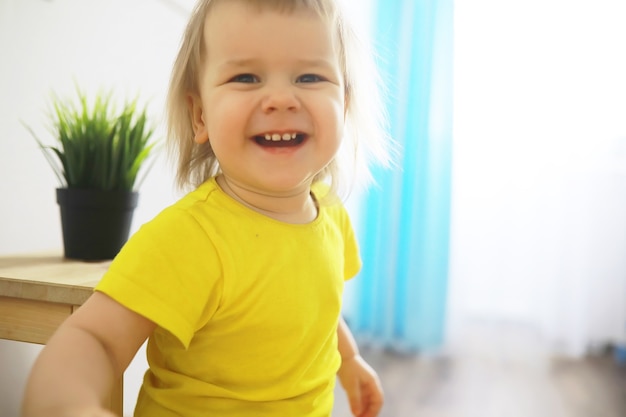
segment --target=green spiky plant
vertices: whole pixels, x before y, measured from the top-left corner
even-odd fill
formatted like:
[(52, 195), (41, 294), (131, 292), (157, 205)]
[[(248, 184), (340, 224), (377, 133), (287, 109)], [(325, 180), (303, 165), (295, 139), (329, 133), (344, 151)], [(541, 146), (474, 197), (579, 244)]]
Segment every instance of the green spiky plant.
[(91, 106), (86, 95), (77, 87), (78, 102), (66, 101), (53, 94), (50, 118), (52, 125), (51, 132), (56, 138), (56, 145), (46, 145), (35, 134), (32, 129), (26, 126), (36, 140), (63, 187), (85, 189), (96, 189), (108, 191), (133, 191), (136, 186), (139, 172), (154, 150), (155, 143), (150, 141), (155, 129), (148, 125), (146, 109), (138, 107), (137, 99), (125, 102), (121, 111), (116, 113), (111, 92), (97, 94)]

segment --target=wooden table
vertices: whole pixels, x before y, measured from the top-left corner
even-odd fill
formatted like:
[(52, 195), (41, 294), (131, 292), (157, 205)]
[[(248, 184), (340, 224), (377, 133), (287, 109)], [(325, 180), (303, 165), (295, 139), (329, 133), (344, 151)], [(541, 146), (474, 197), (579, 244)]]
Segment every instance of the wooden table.
[[(59, 255), (18, 255), (18, 256), (0, 256), (0, 338), (10, 340), (41, 344), (45, 344), (60, 324), (80, 306), (85, 302), (111, 262), (83, 262), (67, 260)], [(119, 416), (123, 416), (123, 377), (114, 386), (110, 399), (110, 409)]]

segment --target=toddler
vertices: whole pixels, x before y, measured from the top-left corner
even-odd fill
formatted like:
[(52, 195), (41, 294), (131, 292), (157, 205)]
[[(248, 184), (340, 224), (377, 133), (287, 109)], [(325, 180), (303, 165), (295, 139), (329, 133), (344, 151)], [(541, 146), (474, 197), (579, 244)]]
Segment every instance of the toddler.
[(376, 372), (363, 361), (341, 313), (343, 283), (357, 274), (361, 265), (357, 245), (348, 215), (336, 194), (345, 184), (346, 173), (359, 171), (359, 160), (386, 162), (385, 139), (373, 75), (360, 57), (358, 39), (334, 0), (202, 0), (193, 11), (174, 67), (168, 99), (169, 143), (178, 160), (177, 183), (192, 190), (139, 229), (124, 246), (88, 301), (61, 325), (37, 359), (28, 382), (23, 405), (23, 417), (113, 416), (103, 405), (104, 399), (146, 339), (148, 365), (135, 410), (136, 417), (205, 416), (234, 416), (327, 417), (331, 414), (336, 376), (345, 390), (354, 416), (376, 417), (384, 398)]

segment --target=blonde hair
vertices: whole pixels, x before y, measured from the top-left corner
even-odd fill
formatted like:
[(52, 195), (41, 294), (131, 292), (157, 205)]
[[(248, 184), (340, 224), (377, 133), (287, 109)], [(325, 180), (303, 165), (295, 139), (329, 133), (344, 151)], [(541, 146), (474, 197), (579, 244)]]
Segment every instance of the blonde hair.
[[(332, 191), (349, 191), (357, 180), (367, 183), (372, 179), (370, 164), (375, 163), (385, 166), (390, 165), (390, 139), (387, 133), (386, 119), (379, 82), (373, 58), (343, 12), (337, 0), (239, 0), (263, 9), (271, 9), (287, 13), (297, 10), (311, 10), (336, 30), (340, 66), (344, 77), (346, 104), (346, 121), (342, 148), (338, 154), (316, 177), (314, 181), (329, 179)], [(184, 34), (178, 55), (174, 64), (167, 99), (168, 129), (168, 147), (177, 164), (177, 184), (182, 189), (195, 187), (220, 172), (219, 164), (208, 142), (201, 144), (195, 143), (191, 112), (188, 105), (188, 94), (199, 93), (199, 78), (204, 56), (204, 28), (207, 15), (215, 3), (223, 0), (200, 0), (194, 8)]]

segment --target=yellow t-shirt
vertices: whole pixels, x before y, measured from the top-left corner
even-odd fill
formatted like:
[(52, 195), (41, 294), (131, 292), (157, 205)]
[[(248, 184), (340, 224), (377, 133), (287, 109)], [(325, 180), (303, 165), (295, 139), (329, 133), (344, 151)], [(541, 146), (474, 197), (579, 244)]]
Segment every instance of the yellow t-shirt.
[(143, 417), (196, 416), (294, 416), (327, 417), (331, 414), (335, 376), (340, 363), (336, 333), (344, 281), (354, 276), (361, 266), (357, 246), (347, 213), (340, 203), (322, 203), (316, 221), (302, 225), (282, 223), (250, 210), (225, 194), (213, 178), (162, 212), (133, 235), (117, 257), (96, 289), (107, 294), (128, 308), (155, 322), (158, 327), (149, 339), (147, 351), (149, 369), (145, 375), (134, 415)]

